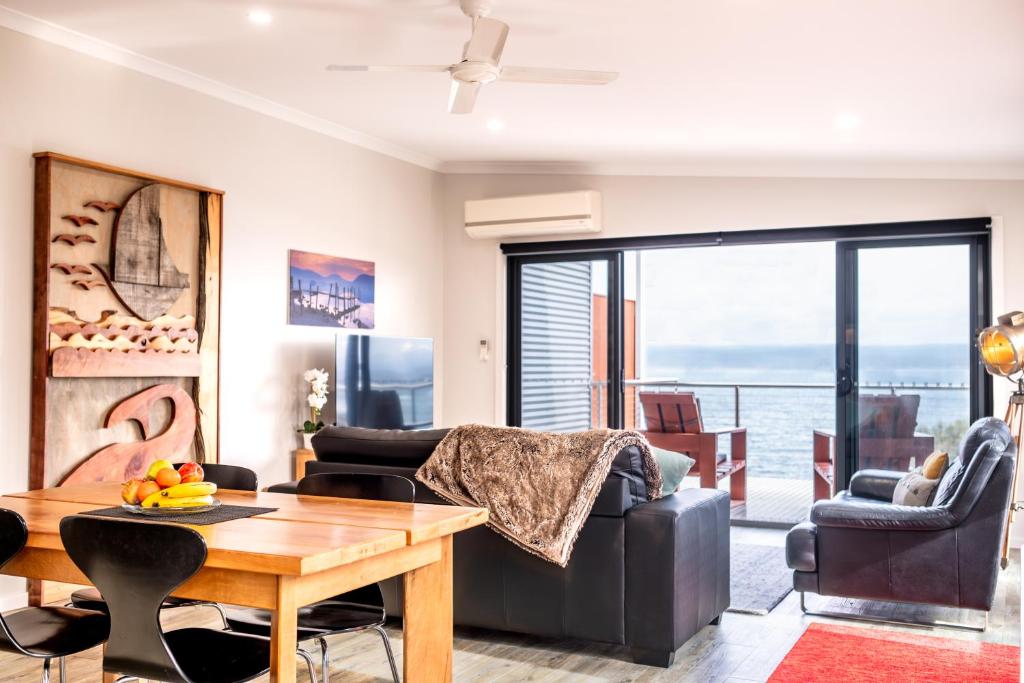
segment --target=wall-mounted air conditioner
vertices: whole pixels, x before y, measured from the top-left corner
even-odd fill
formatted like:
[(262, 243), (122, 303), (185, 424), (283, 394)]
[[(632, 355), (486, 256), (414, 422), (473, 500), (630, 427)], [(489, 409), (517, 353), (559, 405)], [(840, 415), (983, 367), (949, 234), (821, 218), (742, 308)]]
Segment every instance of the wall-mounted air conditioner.
[(600, 232), (602, 228), (601, 205), (601, 194), (596, 191), (578, 191), (561, 193), (465, 201), (465, 226), (467, 234), (473, 239), (487, 239), (579, 233)]

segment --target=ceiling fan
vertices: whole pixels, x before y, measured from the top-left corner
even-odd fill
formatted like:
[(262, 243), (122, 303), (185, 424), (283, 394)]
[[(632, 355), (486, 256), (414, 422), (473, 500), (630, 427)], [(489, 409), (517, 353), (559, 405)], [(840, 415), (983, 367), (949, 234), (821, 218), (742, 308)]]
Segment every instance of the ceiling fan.
[(499, 65), (509, 31), (509, 25), (488, 17), (491, 9), (490, 0), (460, 0), (460, 8), (472, 22), (472, 35), (463, 48), (463, 60), (453, 65), (408, 66), (328, 65), (326, 70), (357, 72), (448, 72), (452, 81), (448, 109), (451, 114), (466, 114), (472, 112), (481, 85), (497, 81), (575, 85), (603, 85), (613, 81), (619, 76), (617, 72), (548, 68), (508, 66)]

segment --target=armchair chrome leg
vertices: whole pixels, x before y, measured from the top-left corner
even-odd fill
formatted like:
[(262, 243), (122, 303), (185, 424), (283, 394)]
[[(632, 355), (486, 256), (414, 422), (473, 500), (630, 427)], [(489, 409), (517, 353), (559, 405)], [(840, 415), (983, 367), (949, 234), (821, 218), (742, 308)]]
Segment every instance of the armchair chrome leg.
[(400, 680), (395, 659), (393, 653), (389, 637), (382, 625), (374, 628), (379, 634), (382, 637), (392, 674), (394, 683), (400, 683)]
[(50, 683), (50, 673), (51, 661), (50, 657), (43, 660), (42, 674), (41, 677), (41, 683)]
[(325, 683), (330, 683), (330, 663), (328, 643), (325, 638), (317, 638), (321, 649), (321, 676), (324, 682)]
[(310, 680), (310, 683), (318, 683), (317, 675), (316, 674), (314, 660), (305, 650), (298, 648), (296, 651), (298, 656), (304, 660), (307, 666)]
[[(805, 598), (805, 593), (800, 591), (800, 608), (805, 615), (829, 618), (833, 619), (886, 624), (924, 629), (945, 628), (975, 632), (986, 632), (989, 621), (989, 615), (987, 611), (983, 612), (984, 618), (983, 625), (979, 626), (962, 622), (948, 622), (939, 620), (931, 621), (920, 621), (896, 619), (889, 619), (867, 615), (852, 614), (830, 611), (819, 611), (807, 609)], [(967, 610), (971, 611), (981, 611), (979, 610)]]
[(60, 657), (59, 660), (60, 674), (59, 679), (60, 683), (66, 683), (66, 657)]

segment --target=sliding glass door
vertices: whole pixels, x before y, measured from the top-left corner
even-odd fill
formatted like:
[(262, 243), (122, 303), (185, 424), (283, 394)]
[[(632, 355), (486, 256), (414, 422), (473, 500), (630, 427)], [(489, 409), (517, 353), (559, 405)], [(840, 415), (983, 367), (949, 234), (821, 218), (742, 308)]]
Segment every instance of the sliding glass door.
[(508, 258), (508, 424), (543, 430), (566, 431), (600, 427), (644, 429), (645, 421), (635, 398), (639, 392), (694, 392), (709, 429), (748, 429), (747, 468), (752, 479), (785, 479), (786, 487), (772, 480), (750, 490), (782, 494), (799, 489), (802, 505), (845, 487), (858, 467), (906, 469), (937, 449), (952, 451), (970, 421), (991, 413), (991, 383), (972, 344), (975, 332), (989, 323), (989, 219), (977, 219), (511, 244), (501, 245)]
[(987, 323), (984, 251), (976, 236), (925, 240), (848, 242), (837, 245), (839, 327), (837, 357), (838, 473), (840, 482), (846, 482), (855, 470), (870, 468), (904, 471), (919, 464), (935, 449), (955, 454), (958, 443), (972, 420), (989, 413), (989, 377), (982, 369), (974, 342), (976, 331)]
[(508, 424), (546, 431), (574, 431), (622, 425), (621, 369), (622, 365), (621, 285), (621, 253), (598, 253), (581, 256), (541, 256), (510, 259), (508, 320), (510, 337)]

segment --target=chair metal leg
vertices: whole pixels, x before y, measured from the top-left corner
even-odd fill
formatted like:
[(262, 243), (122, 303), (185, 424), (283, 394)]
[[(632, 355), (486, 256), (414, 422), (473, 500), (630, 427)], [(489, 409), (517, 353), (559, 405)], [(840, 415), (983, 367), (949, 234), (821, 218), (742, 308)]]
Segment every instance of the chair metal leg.
[(296, 652), (305, 662), (307, 666), (310, 680), (310, 683), (318, 683), (317, 675), (316, 674), (314, 661), (310, 654), (299, 647)]
[(830, 611), (819, 611), (807, 609), (805, 598), (805, 593), (800, 591), (800, 607), (802, 612), (807, 615), (843, 620), (886, 624), (925, 629), (945, 628), (975, 632), (986, 632), (989, 621), (989, 615), (987, 611), (983, 612), (984, 620), (981, 626), (960, 622), (947, 622), (939, 620), (931, 621), (921, 621), (894, 619)]
[(42, 683), (50, 683), (50, 673), (51, 659), (47, 658), (43, 660), (41, 680)]
[(325, 638), (322, 637), (317, 639), (321, 649), (321, 676), (324, 682), (325, 683), (330, 683), (330, 661), (328, 644)]
[(394, 683), (400, 683), (400, 680), (395, 659), (393, 653), (389, 637), (382, 625), (374, 628), (383, 639), (384, 645), (393, 677)]
[(230, 625), (223, 606), (216, 602), (212, 602), (208, 604), (215, 608), (219, 613), (223, 623), (223, 630), (227, 631), (230, 630)]
[(59, 679), (60, 683), (66, 683), (66, 657), (59, 657), (60, 674)]

